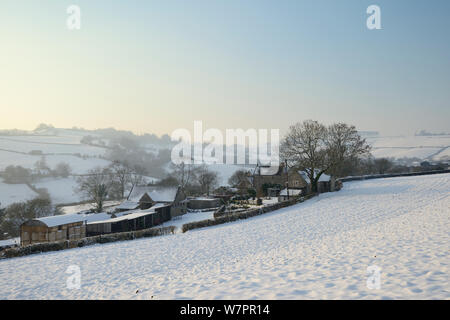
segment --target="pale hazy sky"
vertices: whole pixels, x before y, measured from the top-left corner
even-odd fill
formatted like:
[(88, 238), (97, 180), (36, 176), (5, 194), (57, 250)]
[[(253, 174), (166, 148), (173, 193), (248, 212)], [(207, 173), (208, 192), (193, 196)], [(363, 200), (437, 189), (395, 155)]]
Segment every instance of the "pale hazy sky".
[[(206, 128), (273, 128), (286, 129), (290, 124), (307, 119), (314, 119), (327, 123), (342, 121), (354, 124), (361, 130), (378, 130), (386, 134), (410, 134), (417, 130), (450, 131), (450, 0), (410, 0), (380, 1), (352, 0), (338, 1), (264, 0), (140, 1), (42, 0), (38, 1), (2, 0), (0, 4), (0, 128), (32, 129), (42, 122), (59, 127), (81, 126), (90, 129), (108, 127), (160, 134), (170, 133), (177, 128), (192, 129), (194, 120), (202, 120)], [(366, 9), (371, 3), (381, 6), (382, 30), (369, 31), (366, 27)], [(81, 7), (81, 31), (68, 31), (66, 26), (67, 8), (72, 3)]]

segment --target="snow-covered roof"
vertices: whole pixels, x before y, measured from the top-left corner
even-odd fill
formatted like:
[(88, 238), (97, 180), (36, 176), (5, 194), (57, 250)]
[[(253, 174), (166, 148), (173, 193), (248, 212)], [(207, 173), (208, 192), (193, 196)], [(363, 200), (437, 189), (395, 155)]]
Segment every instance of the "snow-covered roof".
[(174, 201), (178, 191), (178, 187), (167, 187), (141, 186), (135, 186), (132, 191), (127, 200), (137, 202), (146, 194), (155, 202), (172, 202)]
[(140, 217), (156, 213), (155, 209), (163, 207), (170, 206), (169, 204), (162, 203), (158, 203), (156, 204), (150, 208), (143, 210), (136, 210), (138, 211), (132, 210), (128, 211), (119, 213), (116, 213), (117, 217), (113, 218), (112, 219), (110, 215), (106, 216), (103, 216), (103, 219), (90, 220), (86, 222), (89, 224), (112, 223), (113, 223), (121, 221), (134, 219)]
[(202, 197), (196, 197), (189, 200), (207, 201), (216, 201), (217, 199), (218, 198)]
[(157, 208), (165, 207), (170, 206), (170, 204), (164, 203), (156, 203), (156, 204), (151, 207), (152, 208), (146, 209), (149, 210), (153, 210)]
[(80, 222), (84, 221), (84, 215), (80, 215), (75, 213), (73, 214), (69, 214), (53, 216), (46, 217), (34, 219), (43, 223), (47, 226), (50, 227)]
[(126, 210), (130, 210), (138, 208), (139, 204), (139, 202), (126, 200), (116, 207), (118, 209)]
[(96, 224), (110, 223), (114, 223), (122, 221), (135, 219), (144, 216), (150, 215), (155, 213), (155, 211), (151, 211), (146, 210), (132, 213), (125, 215), (119, 217), (102, 220), (90, 222), (88, 223), (89, 225)]
[[(297, 196), (301, 194), (302, 192), (302, 190), (296, 189), (289, 189), (289, 196)], [(280, 196), (287, 196), (288, 194), (286, 187), (285, 189), (281, 190), (280, 192)]]
[[(44, 223), (48, 227), (53, 227), (57, 226), (86, 221), (88, 223), (108, 219), (110, 219), (111, 215), (105, 212), (100, 213), (91, 213), (87, 214), (85, 213), (79, 214), (75, 213), (44, 217), (31, 220), (38, 221)], [(121, 216), (124, 214), (127, 214), (127, 212), (124, 212), (117, 214)]]
[[(324, 173), (320, 176), (318, 182), (326, 182), (330, 181), (331, 177), (328, 175)], [(308, 184), (310, 184), (310, 180), (309, 177), (305, 171), (300, 171), (298, 172)], [(317, 168), (314, 172), (314, 176), (315, 178), (320, 171)]]

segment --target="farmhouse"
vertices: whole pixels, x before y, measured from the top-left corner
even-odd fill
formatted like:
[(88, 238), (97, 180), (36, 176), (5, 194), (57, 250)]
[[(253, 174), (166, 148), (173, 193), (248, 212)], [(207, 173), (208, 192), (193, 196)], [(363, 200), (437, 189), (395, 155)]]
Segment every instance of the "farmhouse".
[(152, 207), (159, 203), (166, 204), (170, 204), (170, 213), (171, 217), (178, 216), (187, 213), (187, 206), (186, 195), (181, 187), (169, 187), (165, 188), (152, 186), (135, 186), (130, 193), (127, 199), (115, 209), (119, 211), (126, 211), (138, 209), (144, 210)]
[(308, 184), (303, 175), (297, 169), (293, 168), (286, 170), (284, 163), (281, 163), (278, 170), (276, 174), (269, 174), (270, 172), (269, 167), (259, 166), (255, 169), (253, 176), (253, 183), (257, 193), (258, 198), (269, 194), (274, 197), (280, 190), (286, 187), (286, 185), (293, 189), (299, 189), (306, 193), (307, 191)]

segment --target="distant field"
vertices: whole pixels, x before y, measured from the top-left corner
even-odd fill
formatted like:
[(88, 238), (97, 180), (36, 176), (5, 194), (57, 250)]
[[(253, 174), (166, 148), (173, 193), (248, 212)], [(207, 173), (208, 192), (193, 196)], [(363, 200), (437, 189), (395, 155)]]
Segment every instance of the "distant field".
[(34, 199), (38, 194), (31, 190), (27, 185), (23, 184), (7, 184), (3, 183), (0, 178), (0, 207), (5, 207), (15, 202), (19, 202)]
[[(41, 135), (0, 136), (0, 171), (10, 165), (18, 165), (28, 168), (32, 168), (36, 162), (41, 159), (41, 155), (30, 155), (30, 151), (40, 151), (44, 154), (48, 165), (53, 169), (59, 162), (67, 162), (71, 167), (74, 175), (84, 174), (96, 167), (103, 167), (109, 165), (109, 161), (97, 157), (105, 155), (106, 148), (81, 144), (80, 141), (87, 132), (67, 129), (54, 129), (53, 134)], [(425, 136), (367, 137), (368, 142), (373, 146), (372, 154), (377, 157), (401, 158), (405, 157), (431, 160), (450, 159), (450, 135), (444, 136)], [(47, 188), (54, 203), (58, 204), (82, 201), (81, 197), (72, 191), (76, 184), (74, 176), (66, 179), (46, 179), (37, 183), (36, 186), (40, 188)], [(25, 185), (6, 185), (0, 181), (0, 202), (2, 207), (16, 201), (26, 200), (37, 195)], [(227, 185), (229, 177), (238, 169), (250, 170), (251, 167), (232, 165), (211, 165), (210, 169), (219, 173), (219, 185)], [(143, 147), (147, 152), (156, 153), (163, 147), (147, 145)], [(168, 163), (166, 171), (170, 171)], [(154, 181), (159, 179), (149, 178)], [(78, 155), (87, 156), (83, 158)]]
[[(41, 159), (41, 155), (29, 154), (33, 151), (39, 151), (44, 155), (48, 166), (53, 169), (59, 162), (67, 162), (70, 166), (74, 175), (84, 174), (96, 167), (104, 167), (109, 165), (110, 161), (99, 158), (108, 150), (105, 148), (81, 144), (80, 141), (87, 132), (62, 129), (53, 129), (52, 134), (12, 136), (0, 136), (0, 172), (10, 165), (18, 165), (27, 168), (32, 169), (37, 161)], [(64, 179), (56, 179), (48, 178), (33, 184), (38, 188), (47, 188), (54, 204), (60, 204), (78, 202), (83, 200), (79, 194), (73, 192), (76, 185), (75, 176)], [(14, 202), (27, 200), (36, 196), (36, 193), (24, 185), (9, 185), (0, 181), (0, 198), (1, 208)], [(214, 165), (210, 168), (219, 173), (219, 181), (220, 185), (226, 185), (230, 176), (243, 167), (231, 165)], [(142, 146), (146, 152), (155, 154), (163, 147), (148, 145)], [(152, 177), (147, 177), (148, 182), (155, 182), (160, 179)], [(166, 170), (170, 171), (168, 163)]]
[(366, 139), (372, 145), (372, 154), (376, 157), (403, 158), (403, 157), (414, 158), (418, 158), (422, 160), (439, 160), (448, 157), (450, 158), (450, 135), (444, 135), (440, 136), (417, 136), (371, 137)]

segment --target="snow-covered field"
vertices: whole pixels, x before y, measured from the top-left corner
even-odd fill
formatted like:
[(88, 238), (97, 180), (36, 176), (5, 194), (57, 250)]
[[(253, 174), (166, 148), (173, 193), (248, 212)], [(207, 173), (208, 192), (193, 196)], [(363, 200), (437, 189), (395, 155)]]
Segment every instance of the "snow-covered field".
[(5, 207), (13, 203), (18, 202), (29, 200), (34, 198), (39, 195), (24, 184), (5, 184), (0, 177), (0, 208)]
[(76, 177), (69, 177), (67, 178), (59, 178), (55, 179), (49, 178), (44, 179), (39, 182), (34, 184), (38, 188), (46, 188), (50, 195), (53, 203), (56, 204), (73, 203), (82, 201), (83, 199), (81, 194), (75, 190), (77, 186)]
[[(321, 298), (342, 299), (450, 299), (449, 267), (450, 259), (450, 174), (372, 180), (346, 183), (340, 192), (323, 194), (304, 203), (246, 220), (168, 236), (107, 244), (0, 261), (0, 299), (152, 299), (314, 299)], [(67, 289), (66, 284), (69, 275), (66, 271), (70, 265), (78, 265), (81, 270), (81, 289)], [(380, 289), (367, 289), (367, 269), (370, 265), (381, 267)]]
[[(106, 166), (111, 162), (97, 157), (105, 154), (106, 149), (99, 147), (81, 144), (80, 141), (88, 132), (65, 129), (49, 129), (42, 135), (4, 136), (0, 136), (0, 171), (10, 165), (18, 165), (28, 168), (33, 168), (36, 162), (41, 159), (41, 155), (28, 154), (38, 150), (44, 153), (46, 162), (51, 169), (61, 162), (69, 163), (74, 174), (84, 174), (93, 168)], [(431, 160), (443, 160), (450, 159), (450, 134), (440, 136), (398, 136), (394, 137), (380, 136), (372, 136), (367, 138), (368, 142), (373, 146), (372, 153), (375, 157), (404, 158), (415, 158)], [(47, 179), (36, 183), (37, 187), (47, 188), (54, 203), (57, 204), (81, 201), (80, 196), (73, 193), (75, 182), (74, 178), (66, 179)], [(13, 185), (0, 184), (0, 202), (3, 207), (15, 201), (21, 201), (29, 199), (34, 192), (25, 185)], [(213, 164), (208, 169), (218, 172), (218, 185), (228, 185), (228, 179), (237, 169), (252, 170), (252, 167), (222, 164)], [(162, 146), (146, 145), (147, 151), (157, 152)], [(87, 155), (84, 159), (78, 155)], [(168, 162), (167, 171), (169, 172), (170, 165)], [(147, 180), (159, 180), (153, 178)]]
[[(48, 166), (53, 170), (58, 163), (64, 162), (69, 164), (74, 175), (86, 174), (90, 170), (96, 167), (107, 167), (111, 162), (98, 157), (104, 155), (107, 149), (100, 147), (83, 144), (79, 141), (89, 132), (66, 129), (49, 129), (40, 135), (33, 134), (20, 136), (0, 136), (0, 171), (11, 165), (20, 166), (30, 169), (34, 168), (36, 162), (42, 159), (42, 154), (35, 153), (39, 151), (45, 155), (45, 160)], [(75, 178), (71, 177), (66, 179), (52, 179), (48, 178), (34, 184), (39, 188), (47, 188), (54, 204), (77, 202), (84, 200), (72, 191), (75, 184)], [(12, 203), (30, 199), (35, 193), (25, 185), (9, 185), (0, 182), (0, 208)], [(229, 177), (243, 166), (227, 165), (213, 165), (209, 168), (218, 173), (219, 185), (227, 185)], [(159, 146), (145, 145), (146, 151), (156, 153), (163, 147)], [(147, 177), (147, 182), (156, 182), (161, 179), (153, 177)], [(171, 167), (168, 162), (167, 168)]]
[(384, 157), (397, 159), (406, 157), (409, 158), (418, 158), (422, 160), (447, 160), (450, 158), (449, 154), (450, 146), (450, 135), (442, 135), (438, 136), (396, 136), (392, 137), (388, 136), (370, 137), (366, 138), (368, 142), (372, 145), (372, 152), (373, 156), (379, 158)]
[(9, 136), (11, 137), (0, 136), (0, 149), (8, 150), (27, 153), (33, 150), (39, 150), (45, 154), (73, 154), (78, 153), (82, 155), (96, 156), (105, 154), (105, 149), (103, 148), (81, 144), (80, 143), (81, 136), (31, 136)]
[[(91, 210), (96, 207), (94, 203), (84, 203), (82, 204), (74, 205), (64, 206), (60, 208), (61, 210), (64, 214), (68, 214), (77, 213), (83, 211)], [(110, 207), (118, 205), (122, 202), (118, 201), (110, 200), (112, 201), (105, 201), (104, 204), (104, 208), (107, 209)]]

